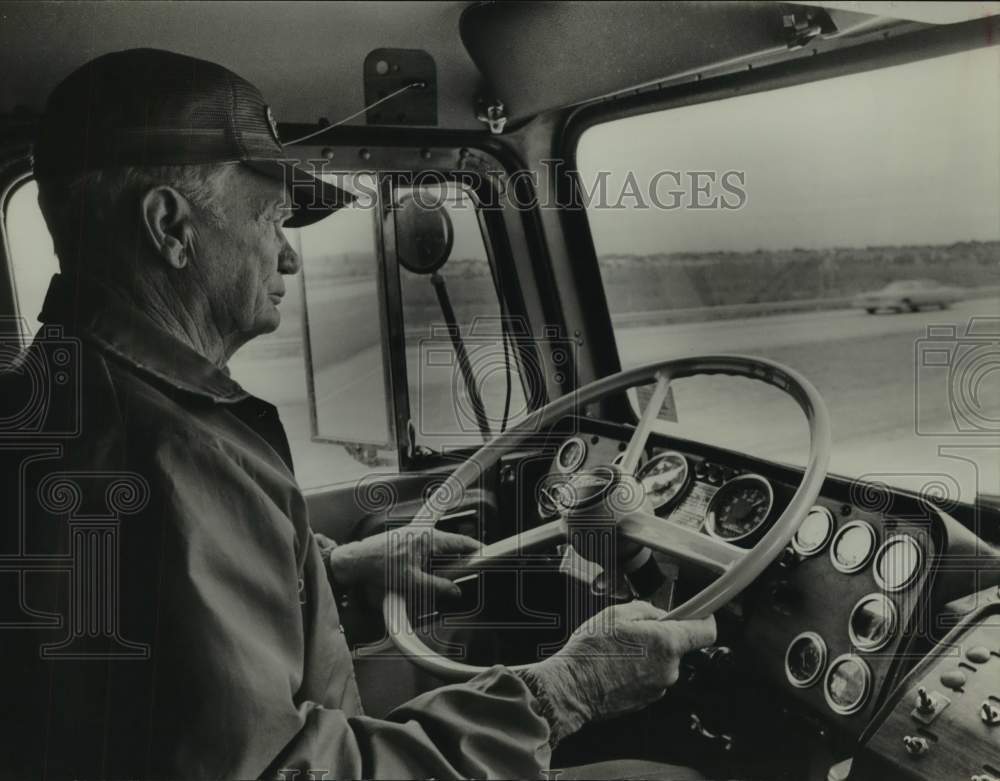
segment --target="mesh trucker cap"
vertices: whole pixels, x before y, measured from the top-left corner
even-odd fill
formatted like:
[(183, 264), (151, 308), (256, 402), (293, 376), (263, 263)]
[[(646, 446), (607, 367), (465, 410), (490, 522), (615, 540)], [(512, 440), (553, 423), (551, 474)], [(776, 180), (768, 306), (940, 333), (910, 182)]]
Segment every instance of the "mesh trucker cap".
[(120, 166), (154, 166), (240, 162), (269, 177), (285, 183), (291, 191), (294, 212), (285, 225), (298, 228), (312, 223), (354, 200), (352, 195), (317, 178), (284, 153), (273, 114), (257, 87), (220, 65), (176, 53), (153, 49), (133, 49), (106, 54), (85, 64), (60, 83), (49, 96), (33, 151), (35, 175), (70, 175)]

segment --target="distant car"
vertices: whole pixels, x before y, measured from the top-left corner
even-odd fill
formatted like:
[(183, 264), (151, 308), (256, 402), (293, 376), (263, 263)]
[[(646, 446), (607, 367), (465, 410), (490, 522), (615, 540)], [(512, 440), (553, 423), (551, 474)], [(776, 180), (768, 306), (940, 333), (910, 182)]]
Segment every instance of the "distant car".
[(933, 280), (917, 279), (892, 282), (879, 290), (860, 294), (853, 299), (852, 305), (872, 314), (881, 309), (893, 310), (899, 312), (908, 311), (917, 311), (922, 308), (933, 307), (944, 309), (964, 297), (964, 292), (961, 288), (945, 285)]

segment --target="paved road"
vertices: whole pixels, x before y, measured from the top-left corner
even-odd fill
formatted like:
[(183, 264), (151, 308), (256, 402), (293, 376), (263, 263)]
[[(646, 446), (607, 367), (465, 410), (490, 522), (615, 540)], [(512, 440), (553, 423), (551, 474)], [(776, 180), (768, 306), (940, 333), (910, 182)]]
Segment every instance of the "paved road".
[[(845, 310), (618, 330), (618, 342), (625, 367), (672, 356), (739, 351), (774, 359), (796, 368), (815, 384), (830, 408), (834, 432), (833, 471), (914, 488), (939, 485), (967, 501), (978, 491), (1000, 492), (1000, 328), (994, 328), (994, 340), (975, 341), (963, 336), (972, 317), (1000, 317), (1000, 298), (965, 301), (948, 310), (877, 316)], [(680, 433), (788, 461), (803, 463), (807, 439), (801, 417), (792, 403), (760, 383), (722, 378), (696, 378), (675, 384)], [(951, 329), (958, 338), (927, 338), (929, 327)], [(957, 370), (927, 363), (948, 353)]]
[[(1000, 317), (1000, 298), (965, 301), (948, 310), (872, 316), (849, 310), (791, 314), (735, 320), (619, 328), (617, 333), (623, 365), (631, 366), (672, 356), (739, 351), (774, 359), (796, 368), (815, 384), (830, 408), (834, 432), (833, 471), (919, 490), (927, 487), (970, 502), (977, 491), (1000, 492), (1000, 336), (980, 344), (963, 337), (971, 317)], [(665, 430), (788, 462), (803, 463), (808, 440), (803, 418), (791, 400), (758, 382), (718, 377), (683, 380), (674, 385), (679, 421)], [(377, 428), (366, 413), (375, 409), (364, 391), (382, 375), (378, 349), (365, 350), (316, 379), (321, 424), (327, 414), (343, 421), (345, 406), (357, 401), (358, 415), (348, 415), (360, 429)], [(308, 440), (309, 422), (301, 364), (291, 355), (253, 366), (253, 391), (279, 402), (292, 439)], [(305, 486), (346, 481), (366, 470), (335, 445), (307, 443), (297, 455), (299, 476)], [(926, 365), (918, 356), (927, 354), (927, 329), (934, 325), (953, 329), (956, 338), (936, 338), (937, 355), (946, 355), (961, 371)], [(426, 395), (431, 405), (451, 398), (451, 371), (439, 371), (441, 391)], [(494, 376), (487, 403), (503, 389)], [(965, 379), (955, 386), (952, 376)]]

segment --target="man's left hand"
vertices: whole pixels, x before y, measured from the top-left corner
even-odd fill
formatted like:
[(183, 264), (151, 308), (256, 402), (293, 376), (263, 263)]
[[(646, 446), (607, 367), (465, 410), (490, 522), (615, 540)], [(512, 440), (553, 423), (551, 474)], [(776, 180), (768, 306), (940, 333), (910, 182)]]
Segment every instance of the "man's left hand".
[(329, 553), (329, 569), (336, 584), (342, 588), (361, 587), (373, 605), (380, 604), (390, 582), (394, 589), (421, 590), (440, 596), (459, 597), (462, 589), (446, 578), (432, 575), (426, 572), (429, 557), (437, 555), (457, 555), (474, 553), (482, 546), (478, 541), (469, 537), (428, 527), (409, 525), (336, 547)]

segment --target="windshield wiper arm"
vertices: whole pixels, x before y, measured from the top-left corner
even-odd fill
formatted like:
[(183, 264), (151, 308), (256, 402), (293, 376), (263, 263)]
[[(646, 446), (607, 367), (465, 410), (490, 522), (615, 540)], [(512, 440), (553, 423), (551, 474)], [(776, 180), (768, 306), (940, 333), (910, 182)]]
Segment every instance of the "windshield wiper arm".
[(443, 276), (436, 272), (431, 275), (431, 281), (435, 291), (456, 356), (479, 429), (485, 441), (489, 441), (492, 437), (485, 409), (465, 347), (464, 341), (455, 318), (454, 312)]

